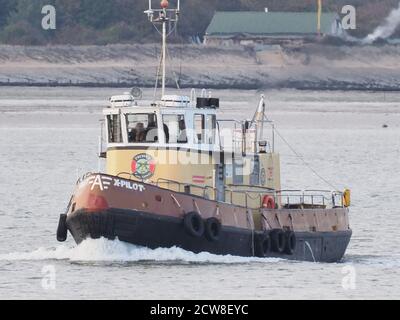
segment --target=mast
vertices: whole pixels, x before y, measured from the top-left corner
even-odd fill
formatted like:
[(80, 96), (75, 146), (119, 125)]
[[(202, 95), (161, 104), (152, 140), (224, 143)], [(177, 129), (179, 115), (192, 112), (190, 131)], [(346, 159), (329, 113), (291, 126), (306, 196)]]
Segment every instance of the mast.
[[(162, 79), (161, 92), (162, 90), (161, 97), (165, 96), (166, 80), (166, 69), (167, 47), (167, 39), (170, 34), (172, 34), (176, 27), (179, 19), (180, 9), (180, 0), (177, 0), (177, 8), (173, 9), (169, 9), (169, 4), (168, 0), (162, 0), (160, 4), (161, 8), (159, 9), (152, 9), (152, 0), (149, 0), (149, 9), (143, 13), (148, 15), (149, 20), (155, 27), (162, 36), (161, 64), (161, 73)], [(168, 34), (167, 26), (171, 21), (174, 25), (173, 29)], [(157, 25), (161, 25), (161, 33)], [(158, 17), (154, 18), (157, 13)]]
[(164, 18), (164, 20), (162, 23), (162, 98), (165, 94), (166, 78), (166, 56), (167, 36), (167, 30), (166, 21)]
[(321, 24), (322, 8), (322, 0), (317, 0), (317, 7), (318, 5), (317, 14), (317, 32), (318, 36), (321, 36)]

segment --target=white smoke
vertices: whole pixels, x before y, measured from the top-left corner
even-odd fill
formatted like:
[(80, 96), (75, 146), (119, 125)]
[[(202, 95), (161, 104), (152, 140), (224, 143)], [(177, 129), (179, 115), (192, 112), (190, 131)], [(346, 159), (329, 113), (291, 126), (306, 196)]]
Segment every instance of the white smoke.
[(391, 12), (383, 24), (375, 29), (373, 33), (369, 34), (364, 40), (363, 38), (363, 43), (369, 44), (374, 42), (375, 41), (380, 38), (382, 39), (386, 39), (393, 35), (397, 28), (400, 24), (400, 2), (398, 8), (392, 10)]

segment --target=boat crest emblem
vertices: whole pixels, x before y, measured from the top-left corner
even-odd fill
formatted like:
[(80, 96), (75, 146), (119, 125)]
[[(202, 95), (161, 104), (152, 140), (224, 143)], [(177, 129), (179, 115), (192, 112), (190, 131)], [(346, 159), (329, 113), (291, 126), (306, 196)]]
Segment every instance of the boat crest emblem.
[(152, 156), (151, 156), (147, 154), (138, 154), (133, 158), (131, 166), (132, 172), (133, 174), (137, 179), (146, 180), (150, 178), (154, 175), (156, 167), (155, 161)]

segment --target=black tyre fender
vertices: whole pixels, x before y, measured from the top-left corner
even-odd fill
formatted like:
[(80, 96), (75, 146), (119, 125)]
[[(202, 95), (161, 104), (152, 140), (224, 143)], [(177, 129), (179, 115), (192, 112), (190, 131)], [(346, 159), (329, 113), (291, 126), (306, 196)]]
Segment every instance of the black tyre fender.
[(286, 245), (286, 236), (284, 231), (280, 229), (276, 229), (272, 231), (270, 235), (271, 237), (271, 243), (272, 251), (273, 251), (280, 254), (284, 253)]
[(268, 257), (271, 251), (271, 240), (270, 235), (266, 232), (261, 232), (256, 234), (255, 239), (255, 253), (256, 257), (263, 258), (264, 258)]
[(61, 242), (65, 242), (67, 239), (68, 234), (67, 219), (67, 214), (61, 214), (59, 220), (59, 222), (57, 230), (57, 241)]
[(293, 255), (295, 252), (297, 244), (297, 241), (295, 233), (292, 231), (288, 231), (285, 233), (286, 241), (285, 248), (284, 252), (289, 255)]
[(187, 214), (186, 214), (184, 218), (184, 227), (185, 229), (191, 236), (199, 238), (203, 236), (205, 231), (205, 225), (204, 221), (200, 215), (196, 212), (191, 212)]
[(216, 242), (220, 240), (220, 238), (222, 230), (222, 226), (220, 221), (216, 218), (210, 218), (206, 220), (205, 225), (205, 235), (208, 240), (214, 242)]

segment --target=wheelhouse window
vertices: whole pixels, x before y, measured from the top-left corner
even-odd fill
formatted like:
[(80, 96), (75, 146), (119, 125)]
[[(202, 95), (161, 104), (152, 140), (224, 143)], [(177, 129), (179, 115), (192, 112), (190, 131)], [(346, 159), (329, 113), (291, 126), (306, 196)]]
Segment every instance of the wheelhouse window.
[(150, 113), (148, 114), (126, 114), (127, 127), (128, 133), (128, 143), (155, 143), (159, 141), (158, 132), (157, 117), (155, 113)]
[(204, 138), (205, 126), (205, 116), (200, 114), (196, 114), (194, 120), (195, 128), (195, 132), (198, 144), (203, 144), (204, 142), (205, 136)]
[(111, 143), (121, 143), (123, 142), (121, 126), (121, 118), (119, 114), (115, 114), (117, 115), (108, 115), (107, 118), (108, 138), (108, 142)]
[(164, 131), (166, 139), (166, 143), (171, 144), (182, 144), (188, 142), (187, 128), (184, 115), (164, 115), (163, 118)]
[(233, 163), (233, 184), (238, 185), (243, 185), (244, 181), (244, 162), (236, 160)]
[(215, 144), (216, 140), (215, 138), (216, 134), (216, 116), (214, 115), (207, 115), (206, 118), (206, 128), (205, 137), (206, 143), (211, 145)]
[(215, 144), (216, 138), (215, 140), (216, 130), (216, 116), (214, 115), (208, 115), (196, 114), (194, 120), (195, 128), (195, 132), (198, 144), (206, 144), (210, 145)]

